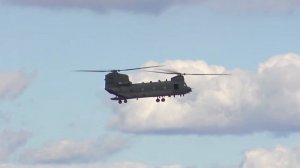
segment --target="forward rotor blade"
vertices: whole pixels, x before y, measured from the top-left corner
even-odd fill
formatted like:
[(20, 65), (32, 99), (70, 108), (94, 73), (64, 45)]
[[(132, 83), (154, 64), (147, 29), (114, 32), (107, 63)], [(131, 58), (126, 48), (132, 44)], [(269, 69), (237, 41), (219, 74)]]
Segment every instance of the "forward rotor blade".
[(155, 66), (150, 66), (135, 68), (124, 69), (114, 70), (76, 70), (76, 72), (113, 72), (128, 71), (136, 70), (145, 69), (158, 67), (162, 67), (164, 65), (159, 65)]
[(232, 75), (230, 74), (213, 74), (199, 73), (186, 73), (172, 72), (157, 71), (149, 70), (144, 70), (147, 72), (157, 73), (164, 74), (168, 74), (183, 75), (197, 75), (202, 76), (200, 75), (204, 76), (215, 75), (215, 76), (220, 75)]

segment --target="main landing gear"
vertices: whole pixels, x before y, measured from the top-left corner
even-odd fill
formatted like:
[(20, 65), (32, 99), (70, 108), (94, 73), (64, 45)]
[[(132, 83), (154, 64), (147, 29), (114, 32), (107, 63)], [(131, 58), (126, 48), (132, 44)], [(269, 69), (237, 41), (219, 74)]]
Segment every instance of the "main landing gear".
[[(119, 104), (123, 104), (122, 103), (122, 99), (119, 99), (118, 102)], [(123, 100), (125, 104), (126, 102), (127, 104), (127, 99), (126, 99)]]
[(159, 101), (164, 102), (165, 102), (165, 98), (163, 96), (160, 100), (159, 96), (156, 100), (156, 102), (161, 102)]

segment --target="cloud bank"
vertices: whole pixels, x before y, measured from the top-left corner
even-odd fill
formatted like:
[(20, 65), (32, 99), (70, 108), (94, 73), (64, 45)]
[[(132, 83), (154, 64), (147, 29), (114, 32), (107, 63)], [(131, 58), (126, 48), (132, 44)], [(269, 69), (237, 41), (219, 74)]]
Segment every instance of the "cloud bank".
[(299, 147), (289, 148), (281, 146), (279, 146), (274, 149), (254, 149), (245, 153), (245, 159), (241, 165), (241, 168), (298, 168), (300, 165), (300, 156)]
[(28, 6), (35, 6), (49, 8), (70, 8), (85, 9), (94, 11), (99, 12), (105, 12), (113, 10), (117, 10), (129, 12), (140, 13), (148, 13), (155, 14), (160, 13), (174, 6), (186, 6), (201, 5), (216, 9), (253, 12), (292, 12), (299, 9), (300, 4), (300, 0), (263, 0), (265, 1), (257, 0), (196, 0), (1, 0), (3, 3)]
[(81, 167), (90, 168), (191, 168), (193, 167), (188, 167), (177, 164), (154, 166), (136, 162), (124, 161), (125, 162), (108, 163), (102, 160), (113, 155), (128, 147), (130, 144), (129, 140), (119, 136), (110, 137), (106, 136), (95, 139), (89, 139), (76, 141), (68, 139), (46, 144), (43, 146), (32, 149), (27, 149), (24, 147), (31, 136), (29, 132), (25, 131), (15, 131), (6, 129), (0, 133), (0, 168), (83, 168)]
[(53, 143), (49, 143), (44, 146), (37, 149), (33, 149), (25, 151), (22, 155), (21, 159), (24, 163), (43, 164), (60, 164), (81, 163), (96, 162), (103, 159), (108, 157), (120, 151), (129, 145), (129, 141), (121, 137), (103, 137), (97, 139), (77, 141), (69, 140), (63, 140)]
[(6, 164), (0, 164), (0, 168), (84, 168), (82, 167), (87, 168), (192, 168), (190, 167), (185, 167), (180, 165), (174, 164), (176, 165), (168, 165), (156, 166), (152, 166), (140, 163), (128, 162), (125, 162), (121, 163), (113, 163), (109, 164), (101, 163), (95, 163), (77, 164), (64, 164), (60, 165), (52, 164), (36, 164), (32, 165)]
[(6, 129), (7, 130), (3, 130), (0, 134), (0, 163), (3, 162), (9, 161), (10, 157), (16, 152), (23, 146), (26, 144), (30, 136), (30, 133), (26, 131), (20, 130), (22, 131), (17, 131)]
[(0, 71), (0, 99), (13, 99), (17, 97), (22, 94), (24, 90), (28, 87), (31, 82), (32, 78), (32, 75), (29, 75), (22, 72), (6, 72)]
[[(198, 77), (192, 76), (185, 76), (187, 84), (193, 88), (193, 92), (187, 95), (183, 98), (167, 98), (165, 103), (156, 103), (155, 98), (143, 99), (138, 101), (132, 100), (127, 104), (120, 106), (116, 104), (112, 104), (114, 112), (111, 120), (109, 126), (115, 129), (126, 132), (141, 134), (188, 134), (211, 135), (238, 134), (245, 134), (268, 131), (277, 134), (286, 134), (300, 131), (300, 55), (291, 53), (283, 55), (275, 56), (258, 66), (257, 72), (253, 73), (239, 69), (231, 70), (226, 70), (223, 66), (209, 65), (203, 61), (194, 61), (184, 60), (168, 61), (161, 63), (151, 62), (145, 65), (162, 64), (180, 72), (219, 73), (231, 73), (231, 76), (204, 76)], [(172, 76), (164, 76), (143, 72), (139, 72), (131, 77), (133, 82), (154, 80), (170, 78)]]
[(192, 2), (201, 2), (202, 0), (196, 1), (198, 0), (2, 0), (4, 3), (21, 5), (32, 6), (36, 6), (50, 8), (69, 8), (86, 9), (99, 12), (106, 12), (111, 10), (115, 10), (128, 11), (136, 13), (159, 13), (174, 5), (187, 3), (188, 4)]

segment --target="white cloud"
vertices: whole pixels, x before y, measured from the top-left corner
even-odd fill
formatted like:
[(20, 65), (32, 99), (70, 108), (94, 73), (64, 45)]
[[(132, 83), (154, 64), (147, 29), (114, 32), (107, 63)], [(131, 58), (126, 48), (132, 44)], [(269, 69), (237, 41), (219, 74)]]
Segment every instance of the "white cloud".
[(20, 147), (21, 147), (26, 144), (27, 141), (30, 136), (30, 134), (26, 131), (20, 130), (22, 131), (15, 131), (7, 129), (8, 130), (3, 130), (0, 135), (0, 162), (3, 161), (8, 161), (12, 155), (20, 149)]
[(300, 0), (235, 0), (175, 0), (1, 0), (2, 2), (10, 4), (16, 4), (23, 5), (44, 7), (51, 8), (73, 8), (86, 9), (95, 11), (100, 12), (104, 12), (112, 10), (116, 10), (127, 11), (138, 13), (159, 13), (164, 11), (173, 6), (180, 6), (199, 5), (197, 4), (204, 5), (217, 9), (226, 9), (239, 11), (260, 12), (289, 12), (294, 11), (298, 9), (300, 5)]
[(129, 144), (128, 140), (121, 137), (104, 137), (96, 139), (78, 141), (68, 140), (63, 140), (53, 143), (49, 143), (42, 147), (35, 149), (28, 150), (23, 153), (20, 160), (26, 163), (59, 164), (78, 163), (95, 162), (101, 160), (118, 152), (127, 147)]
[(82, 167), (87, 168), (189, 168), (179, 165), (171, 165), (155, 166), (151, 166), (140, 163), (128, 162), (125, 162), (121, 163), (113, 163), (109, 164), (99, 163), (94, 163), (76, 164), (64, 164), (60, 165), (54, 164), (38, 164), (28, 165), (10, 164), (0, 164), (0, 168), (84, 168)]
[(274, 149), (256, 149), (246, 152), (245, 157), (245, 159), (241, 165), (241, 168), (296, 168), (300, 167), (300, 155), (299, 148), (289, 148), (281, 146), (279, 146)]
[(32, 75), (29, 75), (22, 72), (6, 72), (0, 71), (0, 99), (13, 99), (20, 95), (29, 85), (32, 79)]
[[(167, 134), (243, 134), (255, 132), (270, 131), (276, 133), (281, 133), (300, 132), (300, 56), (292, 53), (284, 55), (276, 56), (259, 65), (258, 71), (254, 73), (249, 72), (238, 69), (232, 70), (227, 70), (221, 66), (209, 65), (203, 61), (189, 61), (181, 60), (159, 63), (151, 62), (146, 65), (161, 64), (181, 72), (208, 73), (231, 73), (231, 76), (186, 76), (186, 82), (193, 88), (193, 92), (187, 95), (183, 98), (167, 98), (165, 103), (156, 103), (154, 98), (143, 99), (138, 101), (132, 100), (125, 105), (112, 104), (115, 112), (109, 126), (125, 132), (140, 133)], [(171, 76), (161, 76), (154, 74), (144, 72), (140, 72), (132, 76), (132, 81), (145, 81), (169, 78)]]

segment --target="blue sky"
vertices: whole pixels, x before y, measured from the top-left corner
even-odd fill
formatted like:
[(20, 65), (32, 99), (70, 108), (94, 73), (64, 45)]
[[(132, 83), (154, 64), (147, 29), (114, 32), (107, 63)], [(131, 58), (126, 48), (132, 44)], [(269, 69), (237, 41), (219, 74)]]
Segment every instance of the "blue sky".
[[(300, 25), (299, 0), (279, 1), (230, 1), (225, 3), (221, 0), (207, 1), (195, 0), (179, 1), (151, 1), (147, 0), (105, 1), (100, 0), (74, 1), (0, 0), (0, 143), (0, 167), (51, 167), (55, 168), (68, 167), (137, 167), (181, 168), (190, 167), (219, 168), (248, 168), (265, 167), (275, 163), (272, 167), (298, 167), (300, 163), (291, 159), (300, 157), (298, 150), (300, 138), (299, 134), (300, 128), (300, 89), (298, 85), (300, 64), (299, 33)], [(157, 104), (154, 99), (131, 100), (128, 104), (119, 105), (109, 100), (111, 96), (104, 91), (104, 74), (89, 74), (72, 72), (78, 69), (105, 69), (138, 67), (152, 64), (163, 64), (176, 70), (195, 72), (231, 72), (233, 77), (209, 78), (187, 78), (187, 82), (193, 89), (193, 93), (181, 98), (169, 99), (163, 104)], [(132, 82), (164, 79), (164, 76), (139, 72), (129, 72)], [(264, 162), (259, 159), (266, 157), (268, 161)]]

